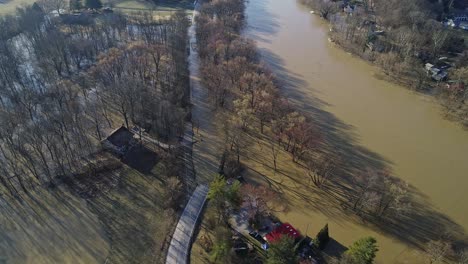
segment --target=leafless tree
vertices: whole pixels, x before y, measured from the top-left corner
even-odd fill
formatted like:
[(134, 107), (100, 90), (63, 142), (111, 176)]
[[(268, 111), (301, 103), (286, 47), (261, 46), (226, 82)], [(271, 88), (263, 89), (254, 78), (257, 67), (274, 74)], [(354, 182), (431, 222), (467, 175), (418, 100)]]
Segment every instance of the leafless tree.
[(254, 222), (258, 222), (259, 218), (267, 215), (273, 212), (282, 210), (281, 202), (277, 195), (273, 191), (269, 189), (264, 186), (255, 186), (249, 184), (242, 186), (241, 192), (243, 199), (243, 205), (242, 207), (247, 209), (250, 219), (254, 221)]
[(457, 264), (468, 264), (468, 249), (466, 249), (462, 250), (462, 251), (458, 253), (458, 257)]
[(320, 188), (327, 183), (327, 182), (333, 175), (336, 170), (340, 165), (339, 159), (334, 157), (330, 155), (319, 154), (318, 157), (311, 158), (307, 163), (307, 170), (309, 177), (316, 187)]
[(37, 2), (43, 10), (47, 13), (49, 13), (53, 11), (57, 12), (57, 14), (61, 15), (61, 12), (65, 10), (67, 6), (67, 2), (64, 0), (41, 0)]
[(427, 243), (425, 251), (425, 259), (426, 257), (428, 263), (430, 264), (434, 264), (443, 263), (445, 258), (452, 254), (452, 248), (450, 243), (445, 241), (440, 240), (436, 241), (432, 240)]

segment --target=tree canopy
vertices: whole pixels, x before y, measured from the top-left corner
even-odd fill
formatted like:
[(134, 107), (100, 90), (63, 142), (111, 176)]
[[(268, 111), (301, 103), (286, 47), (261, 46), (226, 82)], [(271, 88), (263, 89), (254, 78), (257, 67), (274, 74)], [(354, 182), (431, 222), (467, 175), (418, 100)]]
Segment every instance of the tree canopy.
[(360, 239), (353, 244), (349, 248), (345, 253), (352, 261), (352, 263), (359, 264), (369, 264), (373, 263), (374, 259), (375, 259), (378, 248), (376, 239), (372, 237), (366, 237), (361, 239)]
[(287, 235), (282, 235), (278, 240), (273, 243), (272, 242), (268, 251), (267, 259), (266, 264), (295, 264), (299, 263), (298, 257), (296, 253), (297, 247), (293, 238)]
[(213, 181), (211, 182), (207, 197), (213, 203), (217, 210), (220, 221), (223, 217), (225, 221), (227, 216), (226, 213), (226, 206), (230, 206), (236, 208), (240, 203), (241, 199), (239, 195), (240, 189), (240, 182), (235, 180), (232, 184), (228, 184), (225, 178), (221, 175), (217, 175)]

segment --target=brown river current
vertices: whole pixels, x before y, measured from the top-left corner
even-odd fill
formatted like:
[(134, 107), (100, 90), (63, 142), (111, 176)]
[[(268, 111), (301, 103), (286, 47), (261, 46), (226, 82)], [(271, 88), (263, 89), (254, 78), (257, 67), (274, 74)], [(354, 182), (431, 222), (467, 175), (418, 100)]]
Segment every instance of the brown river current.
[[(245, 34), (256, 41), (265, 62), (285, 84), (281, 91), (301, 108), (312, 113), (326, 121), (325, 131), (334, 135), (349, 148), (357, 149), (370, 160), (389, 168), (396, 175), (410, 184), (419, 195), (426, 206), (437, 215), (437, 219), (428, 224), (425, 219), (433, 216), (421, 217), (421, 228), (435, 229), (439, 223), (449, 223), (461, 235), (466, 232), (468, 225), (468, 133), (454, 123), (444, 119), (440, 112), (440, 108), (430, 97), (412, 92), (400, 86), (382, 80), (377, 77), (380, 73), (378, 69), (336, 47), (328, 41), (328, 27), (326, 23), (293, 0), (250, 0), (247, 6), (248, 26)], [(331, 236), (344, 245), (348, 245), (360, 237), (371, 235), (377, 238), (380, 248), (378, 255), (378, 263), (422, 263), (422, 257), (407, 241), (403, 241), (402, 236), (395, 236), (368, 228), (361, 224), (335, 220), (318, 212), (305, 217), (299, 212), (290, 211), (286, 216), (292, 223), (302, 227), (315, 222), (331, 222)]]

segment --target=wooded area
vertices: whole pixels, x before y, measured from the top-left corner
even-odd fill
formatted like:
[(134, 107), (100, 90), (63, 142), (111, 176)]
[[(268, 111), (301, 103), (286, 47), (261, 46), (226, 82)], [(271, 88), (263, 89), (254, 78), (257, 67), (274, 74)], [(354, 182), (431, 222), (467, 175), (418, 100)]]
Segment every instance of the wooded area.
[[(174, 148), (166, 150), (140, 139), (135, 147), (122, 158), (104, 151), (101, 143), (111, 132), (123, 125), (126, 131), (145, 129), (145, 137), (175, 145), (183, 131), (185, 121), (190, 118), (187, 30), (190, 24), (186, 11), (178, 11), (169, 19), (160, 20), (147, 13), (141, 13), (131, 16), (113, 12), (81, 12), (77, 14), (54, 14), (41, 3), (19, 8), (17, 14), (0, 18), (0, 138), (0, 197), (2, 230), (1, 257), (9, 261), (42, 263), (82, 261), (88, 263), (146, 263), (163, 261), (177, 215), (184, 198), (180, 171), (184, 166), (179, 157), (184, 155)], [(134, 166), (143, 164), (148, 167), (142, 172)]]
[(56, 177), (73, 175), (80, 167), (89, 154), (99, 151), (104, 130), (115, 129), (117, 120), (123, 120), (125, 126), (139, 125), (161, 140), (171, 140), (182, 133), (183, 125), (188, 114), (189, 94), (187, 60), (187, 30), (189, 22), (185, 12), (180, 11), (167, 21), (158, 21), (147, 14), (129, 17), (116, 13), (97, 15), (82, 15), (79, 20), (70, 19), (69, 15), (51, 17), (43, 12), (41, 6), (36, 5), (19, 9), (17, 15), (0, 18), (0, 121), (3, 125), (0, 129), (0, 180), (3, 191), (15, 196), (21, 191), (26, 192), (33, 186), (46, 184), (52, 186)]

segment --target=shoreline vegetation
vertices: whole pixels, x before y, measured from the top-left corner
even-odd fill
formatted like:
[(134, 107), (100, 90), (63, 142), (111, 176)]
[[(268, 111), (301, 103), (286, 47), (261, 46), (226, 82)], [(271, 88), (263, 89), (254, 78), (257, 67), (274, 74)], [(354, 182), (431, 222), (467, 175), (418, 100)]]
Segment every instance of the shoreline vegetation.
[[(329, 23), (330, 27), (329, 37), (332, 42), (348, 52), (379, 67), (383, 73), (379, 78), (383, 78), (412, 90), (433, 96), (443, 109), (443, 114), (447, 119), (460, 123), (464, 129), (468, 129), (468, 32), (461, 29), (453, 29), (443, 25), (442, 20), (457, 12), (456, 8), (464, 8), (462, 1), (451, 1), (451, 6), (444, 0), (442, 5), (430, 0), (413, 0), (403, 5), (396, 0), (388, 1), (371, 0), (353, 1), (311, 0), (299, 0), (300, 3), (312, 9), (312, 13), (321, 17)], [(432, 72), (425, 66), (427, 62), (447, 73), (447, 78), (437, 79), (431, 78)]]
[[(263, 211), (267, 217), (284, 216), (293, 209), (287, 206), (293, 204), (295, 199), (311, 201), (321, 205), (301, 204), (307, 208), (321, 211), (331, 210), (339, 217), (398, 240), (410, 247), (417, 250), (422, 259), (454, 259), (465, 250), (466, 235), (458, 225), (429, 206), (422, 195), (412, 186), (392, 175), (384, 164), (371, 160), (355, 150), (337, 145), (337, 138), (330, 134), (325, 120), (304, 113), (292, 105), (281, 93), (281, 84), (261, 59), (255, 43), (241, 34), (245, 22), (244, 11), (246, 3), (242, 0), (205, 1), (196, 17), (196, 34), (202, 83), (209, 92), (207, 100), (217, 115), (217, 125), (223, 128), (224, 151), (219, 171), (228, 182), (235, 180), (239, 175), (243, 175), (246, 181), (264, 189), (264, 193), (273, 192), (267, 197), (276, 197), (274, 204)], [(209, 190), (220, 195), (229, 194), (221, 200), (210, 200), (193, 253), (198, 262), (209, 261), (216, 263), (239, 263), (229, 252), (231, 233), (227, 218), (239, 208), (231, 199), (233, 190), (224, 184), (222, 179), (217, 177)], [(329, 263), (352, 263), (341, 251), (328, 256)], [(248, 184), (238, 188), (242, 194), (247, 189), (256, 189)], [(269, 259), (269, 254), (263, 252), (255, 257)], [(249, 223), (256, 223), (258, 215), (250, 216)]]

